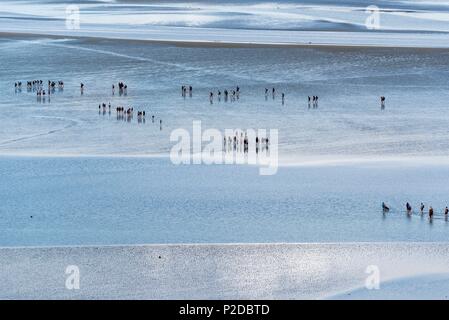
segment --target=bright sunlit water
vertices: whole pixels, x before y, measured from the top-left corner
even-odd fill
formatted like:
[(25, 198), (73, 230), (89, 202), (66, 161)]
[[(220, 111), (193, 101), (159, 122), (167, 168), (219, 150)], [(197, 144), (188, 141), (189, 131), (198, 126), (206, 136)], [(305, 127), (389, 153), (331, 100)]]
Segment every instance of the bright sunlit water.
[[(2, 198), (0, 209), (0, 242), (1, 246), (20, 245), (126, 244), (144, 243), (245, 242), (326, 242), (353, 241), (448, 241), (449, 223), (443, 216), (443, 209), (448, 203), (449, 186), (447, 182), (449, 167), (433, 166), (429, 167), (376, 165), (282, 168), (274, 176), (260, 176), (256, 168), (244, 166), (214, 165), (174, 166), (160, 159), (118, 158), (11, 158), (0, 159), (0, 191)], [(418, 209), (419, 201), (434, 205), (436, 216), (430, 224), (426, 214), (420, 215)], [(405, 211), (405, 201), (411, 202), (414, 207), (414, 215), (408, 216)], [(388, 201), (392, 212), (382, 215), (381, 201)]]

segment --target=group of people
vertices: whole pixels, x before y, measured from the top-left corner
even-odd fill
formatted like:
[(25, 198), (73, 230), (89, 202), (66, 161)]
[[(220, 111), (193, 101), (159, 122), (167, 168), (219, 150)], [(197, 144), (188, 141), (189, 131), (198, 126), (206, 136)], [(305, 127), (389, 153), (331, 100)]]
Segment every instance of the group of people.
[[(126, 84), (122, 82), (118, 82), (119, 94), (122, 95), (127, 95), (127, 86)], [(84, 92), (84, 83), (80, 83), (80, 91), (82, 95)], [(64, 87), (64, 83), (62, 81), (58, 81), (58, 84), (59, 88), (63, 88)], [(115, 86), (113, 83), (112, 88), (112, 95), (116, 94), (115, 93)]]
[[(126, 108), (122, 106), (118, 106), (114, 109), (116, 110), (116, 114), (117, 120), (123, 120), (129, 122), (133, 119), (134, 113), (134, 109), (135, 108), (131, 107)], [(98, 106), (99, 114), (101, 114), (105, 115), (107, 109), (109, 114), (111, 114), (111, 109), (112, 107), (110, 101), (108, 104), (104, 103), (100, 103)], [(143, 109), (142, 111), (138, 110), (137, 111), (137, 122), (140, 123), (145, 123), (146, 121), (146, 113)], [(160, 119), (159, 122), (160, 126), (160, 130), (162, 130), (162, 119)], [(153, 114), (151, 117), (153, 124), (155, 121), (155, 117)]]
[(131, 122), (132, 118), (133, 120), (134, 112), (134, 108), (132, 107), (127, 108), (120, 106), (118, 107), (116, 107), (116, 116), (117, 120), (122, 120), (127, 122)]
[[(46, 91), (44, 89), (40, 88), (36, 90), (36, 95), (38, 99), (42, 97), (45, 97), (46, 95)], [(50, 96), (50, 91), (48, 91), (48, 96)]]
[(314, 95), (311, 97), (312, 96), (308, 96), (308, 106), (310, 109), (311, 105), (313, 108), (318, 108), (318, 101), (319, 97)]
[[(122, 95), (127, 95), (127, 85), (123, 82), (118, 82), (119, 95), (121, 96)], [(112, 84), (112, 95), (116, 94), (115, 93), (115, 86), (116, 85)]]
[[(32, 81), (27, 81), (27, 89), (34, 89), (43, 88), (44, 84), (43, 80), (30, 80)], [(48, 80), (48, 87), (51, 88), (56, 88), (56, 85), (58, 85), (58, 88), (63, 88), (64, 86), (64, 82), (60, 80), (56, 82), (51, 80)], [(21, 88), (22, 86), (22, 82), (20, 81), (16, 82), (15, 81), (14, 87), (17, 88)]]
[[(27, 81), (27, 89), (36, 89), (42, 87), (43, 87), (43, 81), (41, 80), (30, 80), (32, 81)], [(21, 82), (18, 82), (17, 84), (20, 88), (21, 86)]]
[(132, 107), (128, 108), (127, 108), (120, 106), (118, 107), (116, 107), (116, 119), (118, 120), (122, 120), (130, 123), (133, 118), (134, 113), (134, 109)]
[(187, 95), (187, 90), (190, 98), (191, 97), (192, 97), (193, 92), (193, 88), (190, 84), (189, 86), (183, 85), (181, 88), (182, 93), (182, 97), (184, 97), (184, 99)]
[[(225, 101), (228, 101), (228, 97), (230, 97), (232, 101), (239, 98), (240, 89), (237, 85), (236, 89), (229, 92), (228, 90), (224, 90), (224, 97)], [(308, 108), (318, 108), (318, 104), (319, 98), (316, 94), (312, 96), (308, 96)], [(384, 109), (386, 99), (384, 95), (380, 97), (381, 104), (381, 108)], [(214, 92), (210, 91), (209, 94), (209, 100), (212, 105), (214, 98)], [(276, 88), (272, 87), (271, 92), (272, 98), (275, 99), (276, 95)], [(270, 90), (267, 88), (265, 88), (265, 100), (267, 100), (269, 95)], [(282, 91), (281, 96), (282, 106), (285, 102), (285, 93)], [(222, 92), (218, 89), (217, 96), (219, 101), (221, 100)], [(186, 91), (186, 87), (182, 86), (183, 97), (185, 97)], [(190, 94), (192, 89), (190, 88)]]
[(31, 87), (28, 85), (30, 82), (27, 83), (27, 87), (32, 89), (36, 91), (36, 94), (39, 100), (40, 97), (46, 97), (46, 93), (49, 97), (51, 94), (55, 92), (56, 86), (57, 86), (59, 91), (62, 91), (64, 87), (64, 82), (62, 81), (57, 81), (57, 82), (50, 80), (48, 80), (48, 84), (47, 91), (43, 88), (43, 84), (41, 80), (38, 85), (33, 87), (31, 84)]
[[(232, 101), (239, 99), (240, 89), (237, 85), (236, 89), (229, 92), (228, 90), (224, 90), (224, 97), (225, 101), (228, 101), (228, 97), (230, 97)], [(312, 96), (308, 96), (308, 108), (318, 108), (318, 104), (319, 98), (316, 94)], [(384, 95), (380, 97), (381, 104), (381, 108), (384, 109), (386, 99)], [(214, 99), (214, 92), (210, 91), (209, 96), (210, 103), (212, 104)], [(276, 96), (276, 88), (273, 87), (271, 90), (271, 95), (274, 100)], [(265, 88), (265, 100), (267, 100), (270, 92), (269, 88)], [(285, 102), (285, 93), (282, 91), (281, 96), (282, 106)], [(222, 92), (218, 89), (217, 96), (219, 101), (221, 100)], [(183, 97), (185, 97), (186, 87), (182, 86)], [(190, 91), (191, 93), (191, 86)]]
[[(220, 90), (218, 90), (216, 95), (219, 102), (221, 100), (223, 94), (224, 100), (226, 103), (229, 99), (232, 101), (238, 100), (240, 95), (240, 89), (238, 85), (235, 89), (228, 91), (226, 88), (223, 92)], [(209, 99), (211, 104), (213, 103), (214, 99), (214, 92), (211, 91), (209, 94)]]
[[(218, 101), (220, 102), (222, 97), (223, 97), (226, 103), (229, 99), (231, 102), (238, 100), (239, 100), (240, 94), (240, 87), (236, 85), (236, 88), (231, 90), (226, 89), (222, 91), (218, 90), (216, 93), (212, 91), (209, 92), (209, 100), (212, 105), (214, 101), (214, 97), (216, 96)], [(273, 100), (274, 100), (276, 96), (276, 89), (274, 87), (271, 89), (271, 93)], [(270, 90), (267, 88), (265, 88), (265, 100), (267, 100), (269, 95)], [(285, 102), (285, 94), (283, 91), (281, 94), (281, 99), (283, 106)]]
[[(271, 90), (272, 99), (274, 100), (276, 97), (276, 89), (273, 87)], [(285, 101), (285, 93), (283, 92), (282, 91), (281, 96), (282, 105), (284, 105)], [(265, 88), (265, 100), (269, 99), (268, 98), (269, 93), (269, 89), (267, 88)]]
[(56, 87), (57, 84), (58, 88), (58, 89), (62, 90), (64, 87), (64, 83), (63, 81), (59, 81), (55, 82), (55, 81), (48, 80), (48, 88), (54, 90)]
[[(56, 87), (57, 86), (59, 90), (63, 90), (64, 86), (64, 82), (63, 81), (59, 81), (55, 82), (55, 81), (48, 80), (48, 87), (46, 91), (44, 88), (44, 81), (42, 80), (32, 80), (26, 82), (27, 92), (32, 92), (30, 91), (36, 92), (36, 96), (39, 98), (44, 96), (49, 95), (55, 91)], [(21, 92), (22, 87), (22, 83), (23, 82), (19, 81), (14, 83), (15, 92)]]
[[(34, 80), (30, 81), (27, 81), (27, 91), (36, 91), (38, 96), (45, 96), (46, 94), (44, 88), (44, 84), (43, 80)], [(56, 82), (54, 81), (48, 80), (48, 88), (47, 93), (50, 94), (50, 91), (54, 91), (57, 87), (61, 92), (64, 88), (64, 82), (60, 80)], [(118, 85), (120, 95), (127, 94), (127, 85), (122, 82), (119, 82)], [(14, 84), (16, 92), (20, 90), (22, 86), (22, 82), (20, 81)], [(84, 92), (84, 83), (80, 83), (80, 91), (82, 95)], [(113, 83), (112, 88), (112, 93), (114, 96), (115, 90), (115, 86)]]
[[(57, 82), (48, 80), (48, 90), (45, 92), (42, 80), (33, 80), (31, 81), (27, 81), (27, 87), (28, 91), (34, 90), (39, 98), (50, 94), (50, 91), (54, 91), (57, 85), (60, 91), (64, 88), (64, 81), (57, 81)], [(212, 91), (209, 92), (209, 100), (212, 105), (215, 95), (220, 102), (223, 96), (225, 103), (229, 100), (234, 101), (239, 99), (240, 93), (240, 89), (238, 85), (234, 90), (219, 90), (215, 93)], [(188, 95), (192, 98), (193, 88), (191, 85), (181, 85), (181, 93), (184, 98)], [(318, 103), (319, 97), (315, 95), (311, 96), (308, 96), (308, 107), (318, 108)], [(127, 95), (127, 85), (123, 82), (119, 82), (117, 84), (120, 95)], [(381, 109), (385, 108), (386, 96), (380, 96)], [(15, 83), (16, 92), (21, 90), (22, 82), (19, 81)], [(271, 94), (274, 100), (276, 96), (276, 88), (271, 88)], [(281, 92), (282, 105), (285, 101), (285, 92)], [(265, 88), (265, 98), (267, 98), (270, 92), (269, 88)], [(80, 89), (82, 95), (84, 91), (84, 84), (80, 82)], [(114, 96), (116, 87), (114, 83), (112, 86), (112, 93)]]
[(110, 114), (111, 110), (111, 104), (110, 101), (108, 105), (105, 104), (107, 103), (102, 103), (98, 105), (99, 114), (100, 113), (102, 109), (103, 111), (103, 115), (106, 111), (107, 106)]
[[(408, 201), (405, 205), (405, 208), (408, 215), (410, 215), (414, 212), (413, 211), (411, 204)], [(432, 219), (434, 215), (434, 210), (432, 206), (429, 206), (428, 213), (429, 218)], [(390, 210), (389, 206), (387, 206), (383, 201), (382, 203), (382, 209), (384, 213), (389, 212)], [(425, 210), (425, 206), (424, 203), (421, 202), (420, 207), (419, 205), (420, 214), (423, 215)], [(447, 218), (449, 214), (449, 208), (446, 206), (444, 210), (444, 216)]]
[[(276, 89), (273, 87), (271, 91), (272, 93), (272, 98), (274, 99), (276, 95)], [(265, 88), (265, 97), (267, 98), (269, 93), (269, 89), (267, 88)]]
[[(249, 151), (249, 139), (247, 133), (242, 131), (240, 132), (236, 131), (234, 136), (223, 137), (223, 150), (226, 152), (232, 152), (236, 151), (246, 153)], [(259, 150), (263, 151), (265, 150), (268, 151), (269, 149), (269, 138), (260, 138), (256, 135), (255, 142), (255, 150), (258, 154)]]

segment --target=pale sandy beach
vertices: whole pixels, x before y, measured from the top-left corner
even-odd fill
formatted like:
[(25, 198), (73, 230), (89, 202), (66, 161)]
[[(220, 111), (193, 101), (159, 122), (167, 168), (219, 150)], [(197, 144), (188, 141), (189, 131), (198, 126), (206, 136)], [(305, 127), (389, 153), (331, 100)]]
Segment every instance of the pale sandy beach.
[(134, 28), (130, 30), (124, 27), (120, 30), (106, 30), (93, 26), (86, 26), (82, 29), (74, 31), (56, 27), (46, 29), (41, 27), (31, 28), (22, 27), (17, 29), (6, 26), (1, 27), (2, 32), (7, 35), (33, 35), (63, 38), (86, 38), (120, 40), (146, 41), (164, 43), (216, 46), (225, 45), (230, 46), (241, 45), (272, 46), (343, 47), (375, 47), (432, 48), (438, 49), (449, 48), (449, 34), (423, 34), (391, 33), (374, 32), (370, 33), (356, 32), (310, 31), (267, 31), (247, 30), (207, 29), (203, 28), (195, 30), (192, 37), (192, 29), (180, 27), (157, 27), (150, 30)]

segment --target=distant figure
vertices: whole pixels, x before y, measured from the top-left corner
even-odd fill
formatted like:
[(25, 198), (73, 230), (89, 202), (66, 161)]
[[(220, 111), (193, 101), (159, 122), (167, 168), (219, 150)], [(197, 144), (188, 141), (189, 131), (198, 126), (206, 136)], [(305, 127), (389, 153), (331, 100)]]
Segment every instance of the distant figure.
[(446, 217), (449, 213), (449, 209), (446, 205), (444, 212), (444, 213)]
[(410, 213), (412, 209), (411, 205), (410, 205), (407, 201), (406, 206), (407, 213)]
[(431, 205), (429, 208), (429, 218), (432, 219), (433, 217), (434, 211)]
[(380, 97), (381, 105), (381, 109), (385, 109), (385, 102), (386, 98), (383, 96)]
[(423, 203), (421, 201), (420, 210), (421, 214), (423, 214), (424, 210), (425, 207)]
[(388, 206), (383, 202), (382, 201), (382, 206), (383, 212), (388, 212), (390, 210)]

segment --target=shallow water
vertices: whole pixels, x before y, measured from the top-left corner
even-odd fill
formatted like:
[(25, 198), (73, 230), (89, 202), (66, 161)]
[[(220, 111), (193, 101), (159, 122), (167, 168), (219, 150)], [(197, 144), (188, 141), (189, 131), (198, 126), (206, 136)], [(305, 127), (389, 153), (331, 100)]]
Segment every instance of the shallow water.
[[(260, 176), (256, 167), (227, 165), (208, 165), (175, 166), (163, 159), (86, 157), (70, 158), (26, 158), (2, 157), (0, 161), (0, 192), (2, 199), (0, 206), (0, 246), (118, 244), (155, 243), (227, 243), (290, 242), (431, 241), (448, 241), (449, 223), (442, 213), (448, 202), (449, 187), (447, 183), (449, 166), (422, 166), (372, 165), (281, 168), (274, 176)], [(420, 201), (435, 208), (436, 218), (431, 222), (416, 211)], [(411, 217), (405, 213), (405, 201), (409, 201), (416, 209)], [(383, 216), (380, 203), (385, 200), (391, 207), (391, 212)]]

